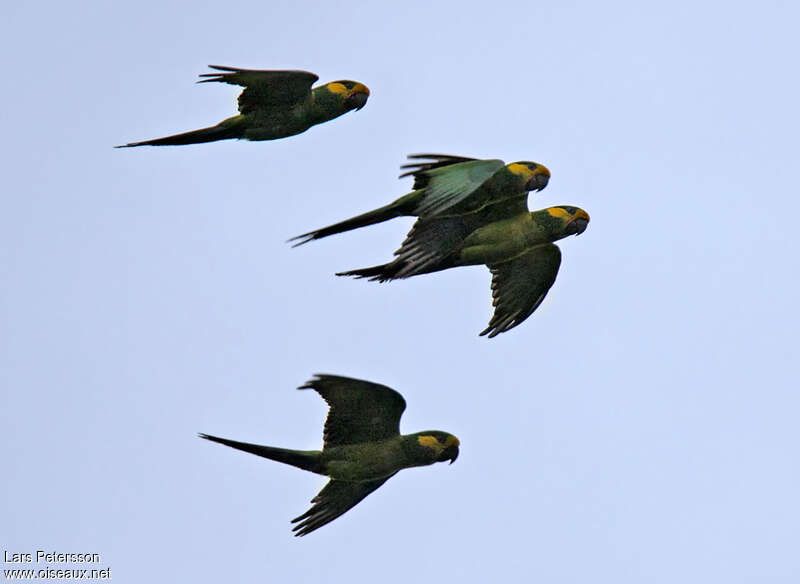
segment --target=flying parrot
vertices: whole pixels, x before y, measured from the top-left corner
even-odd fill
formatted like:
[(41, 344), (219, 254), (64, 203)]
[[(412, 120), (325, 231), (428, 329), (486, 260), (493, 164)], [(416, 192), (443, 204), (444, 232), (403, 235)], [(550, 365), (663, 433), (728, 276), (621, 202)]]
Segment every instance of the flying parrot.
[(402, 469), (430, 465), (436, 462), (455, 461), (459, 453), (459, 439), (448, 433), (434, 430), (405, 435), (399, 434), (399, 422), (406, 405), (404, 398), (396, 391), (383, 385), (357, 379), (332, 375), (319, 374), (298, 389), (314, 389), (328, 403), (329, 411), (324, 428), (322, 451), (301, 451), (240, 442), (199, 433), (202, 438), (312, 472), (330, 477), (330, 481), (311, 501), (312, 505), (309, 510), (292, 520), (295, 536), (304, 536), (334, 520), (353, 507)]
[(252, 70), (210, 65), (211, 68), (221, 72), (202, 74), (200, 82), (221, 82), (245, 87), (238, 98), (238, 107), (240, 114), (226, 119), (214, 126), (167, 137), (126, 144), (118, 147), (181, 145), (208, 142), (227, 139), (243, 139), (256, 141), (278, 139), (302, 133), (312, 126), (329, 121), (354, 109), (358, 110), (365, 106), (370, 93), (368, 88), (362, 83), (346, 80), (335, 81), (311, 88), (319, 77), (311, 72), (296, 70)]
[(544, 189), (551, 175), (544, 165), (528, 161), (506, 164), (500, 160), (482, 160), (446, 155), (420, 154), (408, 156), (417, 161), (403, 166), (408, 170), (400, 176), (414, 176), (414, 190), (386, 206), (341, 222), (293, 238), (297, 245), (334, 234), (384, 221), (399, 216), (416, 216), (417, 220), (392, 261), (382, 265), (338, 273), (339, 276), (352, 276), (383, 282), (468, 265), (487, 265), (491, 272), (494, 313), (487, 328), (480, 333), (491, 338), (516, 326), (530, 316), (541, 303), (555, 281), (561, 260), (561, 252), (554, 242), (570, 235), (583, 233), (589, 222), (589, 215), (578, 207), (563, 205), (530, 212), (527, 205), (528, 191)]

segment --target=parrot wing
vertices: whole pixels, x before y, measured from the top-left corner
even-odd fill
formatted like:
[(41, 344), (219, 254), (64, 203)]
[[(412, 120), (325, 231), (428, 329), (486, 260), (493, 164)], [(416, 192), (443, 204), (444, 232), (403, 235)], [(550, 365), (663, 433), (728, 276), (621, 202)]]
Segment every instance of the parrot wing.
[(561, 263), (561, 252), (557, 245), (550, 243), (534, 247), (529, 251), (510, 260), (489, 266), (493, 276), (491, 287), (495, 310), (487, 328), (479, 334), (491, 338), (518, 325), (531, 315), (541, 303), (555, 281)]
[(501, 160), (493, 159), (481, 160), (445, 155), (420, 154), (408, 156), (412, 159), (430, 158), (430, 162), (413, 162), (402, 167), (411, 169), (400, 176), (414, 176), (414, 190), (425, 188), (425, 194), (417, 209), (417, 213), (421, 217), (437, 215), (467, 199), (474, 193), (490, 178), (505, 165)]
[(239, 110), (241, 114), (247, 114), (257, 110), (279, 107), (288, 109), (309, 99), (311, 95), (311, 86), (318, 80), (318, 76), (311, 72), (296, 70), (253, 70), (212, 65), (208, 67), (222, 72), (201, 74), (201, 82), (221, 82), (245, 87), (239, 96), (238, 101)]
[(367, 496), (382, 485), (396, 473), (374, 481), (357, 482), (350, 482), (335, 480), (330, 480), (325, 486), (311, 501), (312, 507), (301, 515), (293, 519), (291, 523), (298, 523), (293, 529), (296, 536), (304, 536), (334, 520), (356, 505)]
[(356, 379), (331, 375), (318, 374), (298, 389), (314, 389), (330, 406), (324, 429), (324, 443), (323, 450), (328, 447), (384, 440), (399, 435), (399, 422), (406, 405), (404, 398), (396, 391), (383, 385)]

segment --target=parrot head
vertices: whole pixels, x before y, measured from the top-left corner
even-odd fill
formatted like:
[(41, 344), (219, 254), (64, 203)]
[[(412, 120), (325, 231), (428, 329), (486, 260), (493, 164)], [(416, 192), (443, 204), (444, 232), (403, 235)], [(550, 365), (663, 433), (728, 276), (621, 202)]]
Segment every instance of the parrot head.
[(369, 90), (363, 83), (347, 80), (340, 80), (325, 84), (314, 89), (314, 92), (321, 92), (328, 95), (334, 95), (337, 103), (337, 107), (341, 108), (339, 115), (354, 109), (359, 110), (365, 105), (370, 94)]
[(588, 225), (590, 218), (587, 212), (577, 207), (569, 206), (561, 206), (559, 208), (565, 211), (569, 216), (565, 226), (566, 235), (579, 235), (585, 231)]
[(418, 444), (432, 451), (428, 453), (435, 455), (433, 462), (443, 462), (449, 460), (451, 465), (456, 460), (459, 454), (459, 440), (451, 434), (440, 431), (429, 431), (416, 434)]
[(524, 189), (527, 191), (540, 191), (546, 187), (550, 178), (550, 171), (544, 165), (529, 161), (518, 161), (505, 166), (508, 170), (524, 181)]
[(326, 84), (329, 90), (342, 96), (346, 107), (348, 111), (353, 109), (360, 110), (367, 102), (370, 92), (368, 88), (363, 83), (347, 80), (341, 80)]
[(563, 205), (548, 208), (532, 212), (531, 215), (535, 222), (545, 227), (552, 237), (554, 237), (553, 241), (572, 235), (579, 235), (585, 231), (590, 220), (588, 213), (582, 209), (573, 206)]

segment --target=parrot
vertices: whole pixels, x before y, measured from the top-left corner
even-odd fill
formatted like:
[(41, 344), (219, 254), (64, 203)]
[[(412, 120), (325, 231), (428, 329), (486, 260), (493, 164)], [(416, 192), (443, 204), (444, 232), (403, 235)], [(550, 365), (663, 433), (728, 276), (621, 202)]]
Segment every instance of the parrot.
[(446, 432), (433, 430), (401, 435), (399, 429), (400, 418), (406, 407), (405, 399), (396, 391), (386, 386), (363, 380), (328, 374), (318, 374), (297, 389), (313, 389), (328, 403), (329, 411), (324, 426), (322, 450), (302, 451), (242, 442), (200, 433), (201, 438), (328, 477), (329, 481), (311, 501), (312, 507), (291, 521), (295, 525), (292, 530), (296, 536), (304, 536), (334, 520), (349, 510), (402, 469), (428, 465), (449, 460), (451, 465), (458, 457), (460, 442), (455, 436)]
[(314, 73), (298, 70), (253, 70), (214, 65), (208, 65), (217, 72), (201, 74), (198, 83), (211, 82), (221, 82), (245, 87), (238, 98), (239, 115), (228, 118), (214, 126), (166, 137), (124, 144), (116, 148), (144, 146), (184, 145), (230, 139), (243, 139), (255, 141), (279, 139), (299, 134), (313, 126), (333, 119), (353, 110), (359, 110), (364, 107), (370, 94), (369, 90), (363, 83), (347, 80), (334, 81), (315, 87), (311, 86), (320, 78)]
[(544, 165), (528, 161), (505, 164), (500, 160), (479, 160), (457, 156), (433, 154), (419, 154), (408, 157), (416, 161), (402, 167), (410, 169), (400, 176), (414, 176), (414, 190), (388, 205), (341, 222), (292, 238), (296, 245), (401, 216), (415, 216), (417, 220), (391, 262), (376, 266), (337, 273), (338, 276), (350, 276), (382, 282), (424, 274), (459, 266), (486, 265), (492, 274), (491, 287), (494, 311), (488, 327), (479, 334), (492, 338), (519, 325), (537, 309), (554, 283), (560, 266), (561, 252), (555, 241), (584, 232), (590, 220), (587, 212), (575, 206), (561, 205), (530, 212), (527, 203), (528, 192), (543, 189), (549, 181), (550, 173)]
[(528, 161), (515, 162), (507, 165), (500, 159), (480, 160), (466, 157), (440, 154), (412, 154), (407, 157), (413, 162), (401, 166), (404, 171), (399, 178), (414, 176), (413, 191), (387, 205), (336, 224), (291, 238), (295, 247), (327, 236), (385, 221), (400, 216), (428, 217), (445, 213), (449, 215), (475, 212), (490, 204), (506, 202), (510, 199), (526, 199), (529, 191), (540, 191), (546, 187), (550, 178), (550, 171), (543, 165)]

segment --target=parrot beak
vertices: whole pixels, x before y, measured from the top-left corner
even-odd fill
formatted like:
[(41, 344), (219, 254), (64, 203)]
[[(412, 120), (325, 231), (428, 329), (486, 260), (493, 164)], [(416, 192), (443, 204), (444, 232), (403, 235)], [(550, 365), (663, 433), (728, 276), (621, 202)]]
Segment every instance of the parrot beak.
[(583, 218), (576, 218), (569, 223), (569, 226), (573, 231), (575, 235), (579, 235), (583, 233), (586, 229), (590, 220)]
[(459, 450), (458, 446), (452, 446), (443, 450), (439, 458), (440, 463), (446, 461), (444, 460), (449, 460), (451, 465), (457, 459), (459, 454)]
[(368, 93), (361, 92), (357, 92), (348, 97), (346, 102), (349, 107), (359, 110), (364, 107), (367, 102), (369, 95)]
[(545, 188), (549, 181), (549, 175), (541, 173), (542, 174), (536, 174), (531, 177), (526, 186), (527, 191), (539, 191)]

